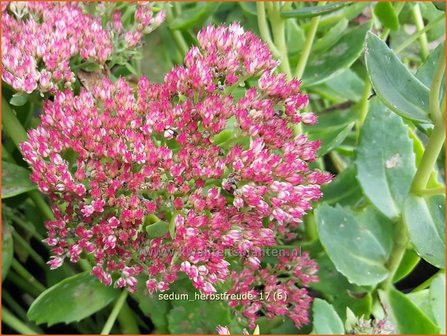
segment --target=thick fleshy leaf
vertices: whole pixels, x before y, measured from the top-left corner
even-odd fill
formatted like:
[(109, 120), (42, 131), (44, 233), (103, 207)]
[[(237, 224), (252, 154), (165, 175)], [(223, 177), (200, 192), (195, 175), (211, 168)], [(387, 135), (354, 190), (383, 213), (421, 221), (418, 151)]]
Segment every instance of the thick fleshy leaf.
[(30, 172), (26, 169), (15, 164), (4, 161), (2, 161), (2, 199), (12, 197), (28, 191), (35, 190), (36, 187), (29, 179)]
[[(437, 62), (440, 56), (441, 52), (445, 47), (445, 41), (437, 46), (431, 53), (423, 65), (419, 67), (415, 75), (427, 88), (431, 87), (432, 82), (436, 67)], [(444, 96), (445, 88), (445, 80), (442, 80), (441, 84), (440, 93), (440, 100)]]
[(445, 321), (446, 317), (446, 281), (445, 274), (439, 274), (432, 282), (430, 288), (429, 296), (433, 315), (437, 323), (441, 330), (441, 334), (446, 334), (446, 325)]
[(8, 272), (12, 263), (14, 250), (13, 245), (13, 241), (10, 227), (4, 222), (6, 221), (2, 221), (2, 281), (5, 279)]
[[(323, 97), (328, 99), (336, 103), (344, 103), (348, 100), (355, 102), (357, 102), (361, 99), (363, 92), (364, 82), (355, 72), (350, 69), (346, 69), (346, 70), (326, 81), (322, 84), (312, 87), (312, 91), (318, 93)], [(351, 111), (353, 116), (356, 114)]]
[(312, 309), (313, 315), (313, 334), (344, 334), (344, 328), (343, 323), (339, 316), (331, 305), (322, 299), (316, 298), (313, 303)]
[(385, 264), (391, 251), (393, 238), (393, 223), (372, 207), (366, 208), (358, 212), (354, 212), (347, 208), (343, 208), (339, 206), (334, 207), (324, 204), (317, 208), (316, 213), (317, 226), (321, 242), (338, 271), (342, 273), (351, 283), (368, 286), (373, 286), (384, 280), (388, 275), (388, 271)]
[(192, 7), (185, 10), (183, 10), (182, 14), (174, 19), (169, 25), (170, 29), (175, 30), (182, 29), (186, 29), (203, 24), (217, 9), (221, 3), (217, 2), (199, 2)]
[(100, 310), (117, 298), (119, 292), (112, 287), (108, 287), (101, 283), (94, 277), (87, 273), (82, 273), (66, 279), (46, 290), (34, 301), (28, 311), (28, 315), (29, 319), (39, 324), (46, 323), (50, 326), (54, 324), (63, 322), (68, 324), (72, 322), (79, 321), (87, 317)]
[(409, 275), (419, 262), (420, 258), (417, 254), (413, 249), (406, 249), (405, 253), (393, 278), (393, 282), (395, 283)]
[(346, 317), (346, 308), (348, 307), (358, 316), (369, 316), (372, 308), (371, 287), (363, 287), (352, 284), (347, 280), (345, 276), (338, 272), (334, 265), (326, 253), (320, 253), (315, 259), (315, 260), (319, 266), (319, 281), (310, 285), (311, 289), (319, 292), (328, 302), (332, 304), (338, 315), (344, 320)]
[(436, 324), (436, 321), (434, 316), (433, 313), (430, 301), (430, 293), (429, 289), (424, 289), (415, 292), (411, 292), (405, 295), (408, 299), (426, 315), (432, 322)]
[(431, 122), (428, 114), (429, 100), (429, 89), (411, 73), (408, 68), (404, 65), (390, 48), (378, 37), (372, 33), (368, 33), (366, 38), (365, 59), (369, 77), (376, 93), (384, 103), (388, 107), (396, 113), (411, 120), (422, 122)]
[(15, 93), (12, 97), (10, 101), (10, 104), (14, 106), (21, 106), (25, 105), (28, 100), (28, 94), (20, 92), (19, 93)]
[(445, 12), (446, 10), (446, 3), (443, 1), (433, 1), (434, 6), (439, 10), (441, 10)]
[(370, 23), (367, 23), (352, 29), (345, 33), (337, 43), (325, 53), (321, 54), (316, 53), (311, 55), (303, 75), (303, 86), (307, 86), (307, 87), (321, 83), (327, 80), (350, 67), (353, 62), (360, 56), (363, 50), (363, 45), (367, 31), (370, 29)]
[(308, 127), (304, 126), (304, 131), (309, 135), (310, 140), (318, 140), (322, 143), (319, 151), (319, 155), (322, 156), (336, 148), (342, 143), (349, 134), (354, 125), (355, 114), (349, 110), (340, 110), (321, 114), (318, 118), (318, 124)]
[(288, 47), (288, 53), (290, 54), (294, 54), (302, 50), (305, 40), (305, 35), (303, 30), (298, 24), (295, 20), (287, 20), (286, 23), (286, 43)]
[(399, 216), (405, 200), (408, 194), (411, 183), (416, 170), (412, 143), (408, 135), (408, 128), (399, 116), (395, 115), (375, 98), (371, 102), (369, 112), (361, 132), (356, 161), (358, 175), (358, 179), (366, 195), (379, 210), (389, 218), (395, 218)]
[(196, 293), (190, 292), (187, 298), (182, 298), (172, 301), (173, 307), (168, 314), (169, 329), (172, 334), (206, 334), (215, 333), (216, 326), (221, 325), (225, 326), (229, 324), (231, 320), (230, 315), (230, 309), (227, 303), (217, 300), (212, 300), (208, 301), (194, 296), (200, 294)]
[(335, 179), (330, 183), (322, 187), (323, 196), (323, 200), (329, 204), (333, 205), (337, 203), (343, 206), (350, 205), (354, 206), (358, 202), (362, 200), (363, 192), (356, 178), (356, 167), (353, 165), (351, 165), (335, 177)]
[(131, 295), (136, 299), (139, 304), (139, 307), (145, 315), (149, 317), (154, 325), (156, 333), (164, 334), (168, 334), (168, 323), (167, 314), (171, 308), (171, 304), (169, 300), (158, 300), (158, 295), (156, 294), (151, 295), (149, 294), (145, 285), (145, 280), (142, 276), (138, 278), (137, 291)]
[(328, 14), (340, 9), (350, 3), (339, 2), (337, 3), (333, 3), (322, 6), (309, 6), (294, 10), (281, 12), (281, 16), (285, 18), (300, 18), (298, 19), (307, 18)]
[(379, 295), (381, 302), (397, 330), (396, 331), (401, 334), (437, 334), (440, 330), (423, 312), (402, 293), (394, 289), (386, 291), (379, 290)]
[(241, 8), (245, 13), (256, 16), (257, 14), (256, 2), (240, 2), (238, 3)]
[(440, 195), (425, 197), (421, 197), (410, 195), (405, 203), (404, 220), (408, 228), (410, 238), (418, 254), (427, 261), (437, 267), (445, 269), (445, 195)]
[(161, 237), (165, 235), (169, 230), (169, 223), (164, 221), (159, 221), (157, 222), (149, 225), (145, 227), (145, 229), (148, 235), (148, 237), (153, 239)]
[(313, 43), (312, 48), (312, 52), (324, 52), (335, 44), (341, 37), (345, 31), (348, 26), (349, 21), (345, 18), (343, 18), (320, 38)]
[(390, 29), (390, 30), (397, 31), (399, 28), (399, 20), (394, 8), (390, 2), (379, 2), (375, 5), (374, 9), (374, 13), (378, 19), (379, 19), (383, 26)]

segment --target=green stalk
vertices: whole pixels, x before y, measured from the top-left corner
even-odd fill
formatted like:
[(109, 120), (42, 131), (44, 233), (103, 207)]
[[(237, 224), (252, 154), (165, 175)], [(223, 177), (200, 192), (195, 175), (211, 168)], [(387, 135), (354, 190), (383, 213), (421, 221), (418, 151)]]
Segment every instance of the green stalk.
[(120, 296), (117, 300), (103, 328), (100, 333), (102, 335), (108, 335), (110, 332), (116, 320), (119, 313), (125, 302), (128, 295), (128, 291), (127, 290), (123, 290)]
[[(369, 108), (369, 102), (368, 98), (370, 97), (372, 87), (371, 83), (368, 78), (366, 81), (361, 100), (359, 103), (359, 118), (357, 121), (357, 140), (359, 137), (361, 128), (366, 118)], [(405, 4), (405, 2), (397, 3), (395, 11), (397, 16), (399, 15)], [(386, 40), (390, 33), (390, 29), (385, 28), (380, 36), (382, 40)]]
[[(415, 24), (418, 31), (420, 31), (424, 29), (424, 24), (420, 9), (419, 3), (415, 3), (413, 6), (412, 10), (414, 21)], [(421, 52), (424, 61), (428, 56), (429, 54), (428, 42), (426, 33), (424, 31), (419, 37)]]
[(274, 3), (270, 12), (269, 10), (270, 19), (273, 35), (273, 40), (279, 53), (280, 62), (279, 66), (282, 72), (284, 72), (289, 80), (292, 79), (292, 74), (289, 62), (288, 57), (287, 47), (285, 37), (285, 20), (280, 15), (280, 10), (279, 6), (274, 6), (278, 3)]
[(261, 37), (267, 44), (275, 57), (279, 57), (279, 52), (272, 40), (271, 37), (266, 17), (265, 12), (265, 6), (264, 2), (256, 2), (257, 12), (257, 17), (258, 25), (261, 36)]
[[(2, 98), (2, 122), (3, 130), (11, 139), (18, 149), (19, 148), (19, 144), (27, 140), (27, 135), (25, 130), (17, 118), (14, 114), (9, 104), (3, 96)], [(35, 191), (28, 193), (31, 198), (42, 213), (47, 219), (52, 219), (54, 218), (51, 210), (43, 199), (41, 194)]]
[(3, 131), (10, 137), (14, 144), (18, 147), (20, 143), (27, 140), (27, 135), (25, 130), (22, 126), (17, 118), (14, 114), (9, 104), (6, 100), (4, 96), (2, 98), (2, 121)]
[(430, 115), (434, 123), (434, 127), (428, 142), (422, 158), (411, 186), (411, 191), (414, 193), (418, 193), (426, 188), (428, 181), (436, 163), (436, 161), (443, 146), (446, 136), (446, 132), (443, 115), (439, 105), (439, 94), (445, 67), (445, 51), (443, 50), (440, 55), (436, 68), (435, 73), (430, 90), (429, 101), (429, 109)]
[(427, 145), (419, 166), (416, 173), (411, 186), (411, 191), (414, 193), (419, 194), (421, 190), (425, 190), (432, 171), (436, 163), (436, 161), (444, 143), (446, 136), (446, 131), (444, 125), (435, 125), (431, 136)]
[(25, 239), (14, 230), (13, 229), (12, 234), (15, 243), (17, 243), (22, 249), (26, 251), (29, 255), (39, 266), (46, 267), (45, 261), (43, 259), (30, 245)]
[[(306, 38), (303, 50), (297, 65), (295, 72), (295, 78), (301, 78), (304, 72), (310, 53), (316, 34), (320, 20), (321, 16), (317, 16), (312, 18)], [(318, 6), (322, 6), (326, 4), (326, 1), (323, 1), (318, 4)]]
[(439, 125), (444, 123), (442, 112), (440, 108), (439, 103), (440, 91), (443, 80), (444, 73), (446, 62), (445, 55), (446, 57), (445, 49), (442, 49), (439, 56), (438, 62), (436, 66), (435, 73), (432, 82), (430, 90), (429, 101), (429, 106), (430, 116), (434, 123)]
[(392, 250), (389, 259), (386, 264), (387, 269), (389, 270), (389, 274), (387, 278), (378, 286), (385, 290), (390, 288), (393, 283), (393, 279), (398, 268), (402, 260), (406, 250), (408, 243), (408, 235), (406, 226), (402, 219), (399, 219), (396, 223), (395, 227), (396, 231), (393, 249)]
[(138, 325), (133, 312), (127, 303), (124, 303), (124, 304), (118, 316), (118, 320), (122, 334), (140, 334), (140, 329), (139, 331)]
[(7, 279), (16, 286), (20, 288), (25, 293), (26, 293), (35, 298), (39, 296), (42, 293), (34, 287), (30, 286), (28, 282), (26, 281), (15, 272), (11, 270), (8, 274)]
[(30, 273), (29, 273), (27, 269), (20, 264), (16, 259), (13, 259), (12, 263), (12, 267), (19, 275), (23, 277), (23, 279), (27, 281), (29, 285), (32, 285), (37, 291), (41, 292), (45, 291), (46, 288)]
[[(175, 41), (177, 45), (177, 46), (181, 52), (183, 57), (185, 56), (189, 49), (189, 48), (182, 34), (179, 30), (173, 30), (169, 29), (173, 35)], [(166, 17), (168, 25), (172, 22), (173, 18), (174, 18), (172, 9), (171, 8), (168, 3), (166, 7), (165, 6), (167, 15)]]
[(43, 333), (40, 331), (35, 329), (28, 326), (16, 317), (7, 309), (3, 306), (2, 307), (2, 321), (7, 325), (21, 334), (36, 334)]
[(16, 215), (12, 214), (9, 215), (13, 221), (14, 222), (23, 229), (30, 233), (30, 234), (38, 240), (40, 241), (44, 240), (44, 237), (39, 234), (35, 229), (33, 226), (26, 224), (28, 223)]
[(399, 53), (410, 45), (416, 40), (423, 34), (430, 30), (440, 21), (444, 18), (445, 18), (445, 14), (441, 14), (437, 17), (424, 28), (423, 29), (418, 31), (405, 40), (403, 43), (394, 49), (395, 53)]
[(9, 292), (5, 290), (3, 291), (2, 292), (2, 299), (21, 319), (27, 319), (27, 315), (25, 309), (18, 303), (15, 300), (9, 293)]
[(40, 193), (36, 191), (33, 191), (28, 193), (28, 194), (33, 201), (37, 207), (38, 209), (45, 218), (46, 219), (50, 219), (50, 220), (54, 219), (54, 216), (52, 211)]

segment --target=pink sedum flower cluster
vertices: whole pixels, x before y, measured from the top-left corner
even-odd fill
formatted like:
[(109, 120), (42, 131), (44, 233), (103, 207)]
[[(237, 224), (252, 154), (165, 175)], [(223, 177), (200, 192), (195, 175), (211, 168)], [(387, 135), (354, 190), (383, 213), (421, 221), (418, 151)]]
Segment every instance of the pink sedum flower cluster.
[(242, 306), (243, 310), (242, 314), (249, 322), (249, 328), (255, 328), (255, 320), (260, 316), (265, 316), (270, 319), (276, 316), (287, 316), (293, 321), (298, 329), (309, 322), (308, 311), (311, 305), (311, 298), (304, 287), (319, 280), (316, 274), (318, 269), (317, 264), (306, 254), (298, 256), (299, 250), (291, 251), (287, 254), (279, 257), (278, 263), (271, 267), (256, 270), (246, 269), (239, 272), (233, 272), (232, 277), (234, 284), (233, 288), (228, 292), (231, 294), (241, 294), (248, 293), (259, 300), (230, 300), (230, 307)]
[[(160, 12), (153, 20), (151, 6), (145, 3), (138, 4), (135, 13), (137, 23), (135, 28), (126, 32), (120, 27), (115, 26), (104, 28), (101, 23), (101, 17), (88, 14), (83, 9), (83, 3), (69, 2), (2, 2), (2, 79), (16, 91), (30, 93), (38, 89), (41, 93), (48, 92), (54, 93), (61, 87), (70, 88), (76, 80), (75, 74), (72, 68), (74, 59), (78, 56), (82, 62), (90, 62), (102, 65), (109, 60), (118, 46), (122, 49), (135, 47), (141, 39), (144, 33), (148, 33), (157, 27), (164, 19), (164, 13)], [(121, 14), (117, 10), (115, 16)]]
[[(308, 102), (307, 96), (301, 94), (298, 80), (287, 81), (284, 76), (273, 74), (277, 65), (266, 46), (254, 34), (246, 32), (236, 23), (228, 27), (207, 27), (198, 34), (199, 46), (191, 49), (185, 57), (185, 65), (172, 69), (161, 84), (150, 83), (146, 78), (140, 78), (136, 90), (121, 78), (115, 83), (106, 80), (90, 92), (83, 90), (78, 97), (71, 92), (57, 93), (53, 101), (46, 101), (41, 126), (29, 132), (29, 140), (21, 145), (24, 158), (33, 168), (32, 179), (51, 200), (55, 219), (47, 222), (48, 236), (47, 243), (52, 246), (53, 256), (49, 263), (52, 268), (60, 267), (66, 258), (76, 263), (82, 254), (93, 256), (95, 265), (92, 271), (104, 284), (136, 290), (137, 276), (146, 278), (148, 292), (166, 291), (180, 273), (185, 273), (201, 293), (214, 293), (218, 283), (234, 280), (234, 293), (248, 291), (261, 283), (270, 290), (276, 288), (289, 294), (286, 302), (238, 302), (231, 305), (242, 305), (244, 314), (252, 324), (261, 311), (269, 317), (278, 314), (288, 314), (297, 325), (305, 324), (310, 299), (302, 287), (315, 280), (316, 265), (306, 257), (280, 259), (277, 269), (261, 269), (262, 249), (294, 238), (303, 216), (321, 196), (320, 186), (332, 179), (329, 174), (309, 168), (309, 163), (315, 160), (319, 142), (312, 142), (303, 134), (294, 135), (293, 126), (298, 123), (312, 124), (317, 121), (313, 113), (299, 113)], [(231, 276), (230, 262), (237, 259), (245, 267), (241, 274)], [(252, 84), (250, 88), (240, 87), (246, 81)], [(228, 249), (239, 257), (226, 256)]]

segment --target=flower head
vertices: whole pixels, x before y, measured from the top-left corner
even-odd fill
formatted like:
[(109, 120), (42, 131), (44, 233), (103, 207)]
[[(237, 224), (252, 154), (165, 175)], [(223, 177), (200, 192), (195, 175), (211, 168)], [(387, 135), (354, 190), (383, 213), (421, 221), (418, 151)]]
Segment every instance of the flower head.
[[(120, 47), (120, 54), (118, 58), (127, 60), (126, 48), (133, 48), (138, 44), (144, 33), (148, 33), (160, 25), (164, 17), (164, 12), (159, 12), (154, 19), (151, 15), (151, 7), (146, 4), (138, 4), (136, 10), (139, 16), (145, 18), (144, 25), (140, 23), (135, 27), (125, 27), (129, 29), (125, 32), (120, 30), (120, 11), (114, 11), (112, 27), (102, 27), (100, 10), (96, 9), (97, 15), (90, 15), (83, 10), (84, 4), (72, 2), (2, 2), (2, 79), (15, 90), (30, 93), (36, 90), (55, 93), (59, 88), (70, 88), (76, 80), (73, 64), (78, 67), (83, 64), (94, 63), (103, 66), (106, 61), (116, 58), (114, 51)], [(123, 43), (129, 44), (123, 47)]]
[[(50, 266), (57, 267), (65, 258), (77, 263), (82, 253), (93, 255), (96, 263), (93, 272), (102, 282), (134, 290), (138, 275), (145, 275), (148, 292), (165, 291), (181, 272), (186, 274), (197, 289), (204, 293), (216, 292), (216, 284), (231, 279), (227, 249), (236, 252), (246, 269), (241, 273), (252, 280), (244, 280), (234, 275), (235, 291), (249, 290), (259, 282), (287, 293), (291, 301), (278, 304), (249, 304), (244, 315), (252, 321), (258, 310), (264, 310), (267, 315), (286, 314), (303, 324), (307, 317), (301, 309), (307, 309), (310, 301), (304, 289), (297, 287), (295, 278), (304, 286), (315, 280), (313, 264), (306, 258), (280, 260), (279, 271), (288, 273), (291, 280), (277, 286), (276, 273), (259, 269), (263, 249), (294, 238), (302, 217), (321, 196), (320, 185), (329, 181), (330, 175), (308, 167), (315, 158), (320, 143), (309, 141), (304, 134), (294, 135), (293, 126), (297, 123), (315, 122), (313, 118), (299, 112), (307, 103), (307, 96), (300, 93), (298, 80), (287, 81), (282, 75), (273, 74), (276, 64), (267, 47), (253, 34), (244, 32), (238, 24), (227, 27), (207, 27), (198, 34), (199, 46), (192, 48), (185, 57), (185, 64), (170, 71), (162, 84), (152, 84), (145, 78), (140, 79), (136, 91), (122, 78), (115, 83), (105, 80), (90, 91), (83, 90), (78, 97), (68, 91), (56, 94), (54, 101), (46, 101), (41, 126), (29, 132), (29, 140), (21, 145), (24, 157), (33, 169), (32, 179), (51, 200), (56, 220), (47, 221), (48, 243), (53, 248), (54, 260)], [(246, 89), (239, 85), (251, 80), (252, 88)], [(287, 312), (288, 304), (293, 304), (292, 312)], [(117, 281), (112, 279), (112, 274), (119, 274)]]

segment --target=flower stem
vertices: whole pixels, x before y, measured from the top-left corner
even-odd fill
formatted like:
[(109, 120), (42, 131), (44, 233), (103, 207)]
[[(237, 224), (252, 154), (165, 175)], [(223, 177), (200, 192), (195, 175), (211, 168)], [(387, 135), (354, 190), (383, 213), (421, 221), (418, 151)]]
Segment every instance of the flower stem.
[(122, 335), (123, 334), (140, 334), (140, 330), (139, 330), (137, 322), (134, 316), (133, 312), (127, 303), (124, 303), (124, 304), (118, 315), (118, 319)]
[(24, 251), (28, 252), (29, 255), (39, 266), (46, 267), (45, 263), (41, 256), (37, 253), (25, 239), (14, 230), (12, 232), (13, 239), (14, 237), (14, 242), (18, 244)]
[(265, 12), (265, 6), (264, 2), (256, 2), (257, 12), (257, 17), (258, 25), (261, 37), (266, 42), (270, 49), (272, 53), (275, 57), (279, 57), (279, 52), (272, 40), (271, 37), (266, 17)]
[[(419, 3), (415, 3), (413, 6), (412, 10), (414, 21), (415, 24), (418, 31), (420, 31), (424, 29), (424, 24), (420, 9)], [(429, 53), (428, 43), (427, 36), (425, 32), (423, 32), (419, 37), (420, 44), (421, 48), (421, 52), (423, 60), (424, 60), (428, 57)]]
[(431, 22), (421, 30), (418, 31), (412, 35), (401, 44), (393, 50), (396, 52), (394, 53), (398, 53), (405, 49), (410, 45), (423, 34), (435, 27), (436, 24), (444, 18), (445, 18), (445, 14), (441, 14), (437, 17)]
[[(310, 53), (316, 34), (320, 20), (320, 16), (317, 16), (311, 19), (309, 30), (308, 30), (303, 50), (297, 65), (295, 72), (295, 77), (301, 78), (304, 72)], [(323, 1), (318, 4), (318, 6), (322, 6), (326, 4), (326, 1)]]
[(435, 73), (432, 82), (430, 90), (429, 101), (429, 106), (430, 116), (435, 124), (436, 125), (444, 124), (443, 119), (442, 112), (440, 108), (439, 101), (440, 91), (443, 80), (444, 73), (446, 62), (445, 55), (445, 49), (443, 48), (440, 53), (437, 65), (436, 66)]
[(13, 259), (12, 263), (12, 267), (23, 279), (27, 281), (28, 284), (33, 286), (37, 291), (41, 292), (45, 291), (46, 288), (31, 274), (29, 273), (27, 269), (20, 264), (16, 259)]
[(19, 144), (27, 140), (27, 135), (25, 130), (22, 126), (17, 118), (14, 114), (9, 104), (3, 96), (2, 99), (2, 122), (3, 130), (11, 139), (16, 146), (19, 147)]
[(2, 307), (2, 321), (7, 325), (18, 332), (22, 334), (38, 334), (41, 332), (28, 326), (16, 317), (7, 309), (3, 306)]
[(275, 6), (274, 3), (269, 14), (273, 35), (273, 40), (276, 47), (278, 51), (280, 60), (281, 62), (279, 67), (287, 76), (288, 80), (292, 79), (292, 73), (290, 67), (285, 37), (285, 20), (280, 15), (280, 10), (279, 6)]
[(445, 67), (445, 51), (443, 50), (440, 55), (436, 68), (430, 91), (429, 104), (430, 115), (434, 123), (434, 127), (428, 142), (422, 158), (411, 186), (411, 191), (416, 194), (425, 189), (429, 180), (432, 171), (436, 163), (436, 161), (444, 143), (446, 136), (446, 132), (442, 112), (439, 106), (439, 94)]
[[(187, 44), (182, 34), (179, 30), (174, 30), (170, 29), (170, 30), (173, 35), (175, 41), (179, 50), (180, 50), (182, 54), (182, 58), (185, 56), (189, 49)], [(173, 20), (174, 16), (173, 17), (173, 12), (169, 4), (166, 6), (166, 10), (167, 16), (166, 16), (168, 25)]]
[(411, 190), (414, 193), (418, 194), (426, 188), (431, 172), (432, 172), (439, 154), (442, 149), (443, 144), (446, 137), (446, 131), (443, 125), (435, 125), (433, 131), (426, 148), (415, 176), (412, 183)]
[(110, 334), (110, 332), (116, 320), (119, 313), (125, 302), (128, 295), (128, 291), (127, 290), (123, 290), (120, 296), (117, 300), (103, 328), (100, 333), (102, 335), (106, 335)]
[(45, 218), (50, 220), (54, 219), (54, 216), (51, 209), (50, 208), (40, 193), (36, 191), (33, 191), (28, 193), (28, 194), (35, 204), (39, 210)]
[(389, 270), (389, 274), (387, 278), (380, 284), (380, 288), (385, 289), (385, 290), (391, 287), (393, 283), (393, 279), (405, 253), (408, 243), (408, 235), (406, 226), (401, 217), (395, 224), (395, 236), (394, 245), (390, 255), (389, 259), (386, 264), (387, 269)]
[[(14, 114), (9, 104), (3, 96), (2, 98), (2, 122), (3, 130), (11, 139), (18, 149), (19, 148), (19, 144), (27, 140), (27, 135), (25, 130), (17, 118)], [(28, 193), (30, 197), (42, 213), (47, 219), (54, 219), (53, 214), (51, 210), (39, 192), (34, 191)]]

